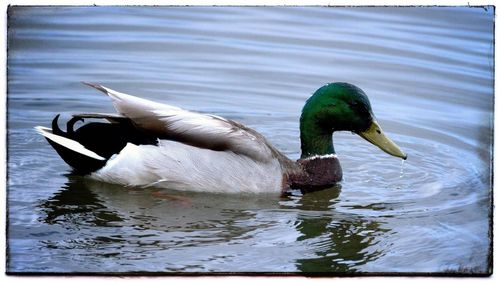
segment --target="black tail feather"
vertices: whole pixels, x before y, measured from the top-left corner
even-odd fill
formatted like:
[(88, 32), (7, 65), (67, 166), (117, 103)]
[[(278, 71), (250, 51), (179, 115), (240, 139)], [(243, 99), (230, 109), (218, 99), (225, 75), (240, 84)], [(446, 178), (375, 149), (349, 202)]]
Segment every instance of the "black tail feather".
[(84, 122), (84, 119), (79, 117), (74, 117), (68, 121), (67, 124), (67, 128), (66, 133), (70, 136), (74, 135), (75, 131), (74, 130), (74, 124), (79, 121)]
[(107, 160), (97, 160), (69, 149), (54, 142), (49, 139), (46, 139), (49, 143), (56, 151), (60, 156), (68, 165), (72, 167), (73, 173), (81, 175), (85, 175), (95, 171), (101, 168), (106, 164)]
[(52, 121), (52, 133), (78, 142), (87, 149), (106, 159), (107, 160), (98, 160), (69, 149), (49, 139), (47, 139), (50, 144), (57, 152), (65, 162), (73, 168), (74, 173), (84, 175), (95, 171), (103, 167), (111, 156), (118, 153), (125, 147), (127, 143), (132, 143), (138, 145), (144, 144), (157, 145), (157, 137), (136, 129), (130, 121), (124, 120), (119, 123), (110, 123), (94, 122), (88, 123), (75, 130), (74, 126), (76, 122), (80, 121), (84, 122), (83, 118), (78, 117), (74, 117), (67, 122), (67, 128), (65, 133), (58, 126), (59, 113)]
[(60, 116), (60, 114), (57, 114), (52, 121), (52, 133), (61, 136), (66, 137), (65, 133), (59, 128), (58, 124), (58, 120)]

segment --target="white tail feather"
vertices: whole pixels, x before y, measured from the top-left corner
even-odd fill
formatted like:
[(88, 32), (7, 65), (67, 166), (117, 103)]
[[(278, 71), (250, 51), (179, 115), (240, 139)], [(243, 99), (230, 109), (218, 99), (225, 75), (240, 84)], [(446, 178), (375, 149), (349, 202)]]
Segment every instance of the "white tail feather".
[(106, 160), (94, 152), (90, 151), (81, 144), (76, 141), (57, 135), (52, 133), (52, 129), (40, 126), (35, 127), (37, 132), (54, 142), (71, 150), (94, 159), (101, 160)]

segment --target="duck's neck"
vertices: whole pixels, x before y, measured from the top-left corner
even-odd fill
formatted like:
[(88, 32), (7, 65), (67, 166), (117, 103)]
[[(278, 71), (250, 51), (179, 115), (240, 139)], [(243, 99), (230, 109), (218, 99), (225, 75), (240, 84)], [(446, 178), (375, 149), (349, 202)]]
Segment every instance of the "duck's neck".
[(306, 113), (301, 116), (300, 125), (301, 152), (301, 159), (302, 159), (318, 155), (321, 156), (335, 153), (332, 138), (333, 130), (324, 128), (316, 122), (314, 118)]

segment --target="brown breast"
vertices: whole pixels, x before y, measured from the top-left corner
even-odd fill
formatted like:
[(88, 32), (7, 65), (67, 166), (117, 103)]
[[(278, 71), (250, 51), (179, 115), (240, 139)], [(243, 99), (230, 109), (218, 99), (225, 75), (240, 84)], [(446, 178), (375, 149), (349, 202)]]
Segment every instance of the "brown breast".
[(342, 170), (338, 158), (334, 155), (329, 155), (325, 156), (321, 156), (303, 159), (299, 159), (295, 164), (294, 170), (290, 171), (284, 179), (286, 184), (284, 186), (294, 189), (313, 190), (318, 190), (327, 188), (332, 186), (339, 182), (342, 178)]

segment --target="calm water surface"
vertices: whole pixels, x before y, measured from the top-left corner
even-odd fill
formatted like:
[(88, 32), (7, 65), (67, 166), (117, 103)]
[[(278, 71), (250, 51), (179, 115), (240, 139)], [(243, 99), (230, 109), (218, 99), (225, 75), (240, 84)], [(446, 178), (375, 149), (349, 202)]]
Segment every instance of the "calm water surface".
[[(493, 96), (493, 8), (441, 8), (209, 7), (14, 7), (10, 9), (8, 40), (8, 272), (17, 272), (365, 272), (466, 272), (485, 273), (489, 270)], [(300, 152), (298, 121), (303, 103), (318, 88), (327, 82), (344, 81), (358, 85), (369, 95), (375, 114), (384, 129), (410, 157), (404, 164), (351, 133), (335, 133), (333, 142), (344, 169), (344, 180), (338, 187), (303, 195), (298, 192), (289, 197), (198, 194), (150, 188), (125, 188), (70, 175), (70, 169), (33, 127), (39, 125), (48, 126), (57, 112), (67, 119), (74, 112), (113, 112), (109, 99), (79, 81), (99, 82), (116, 90), (202, 112), (213, 113), (242, 122), (260, 132), (291, 158), (298, 159)]]

